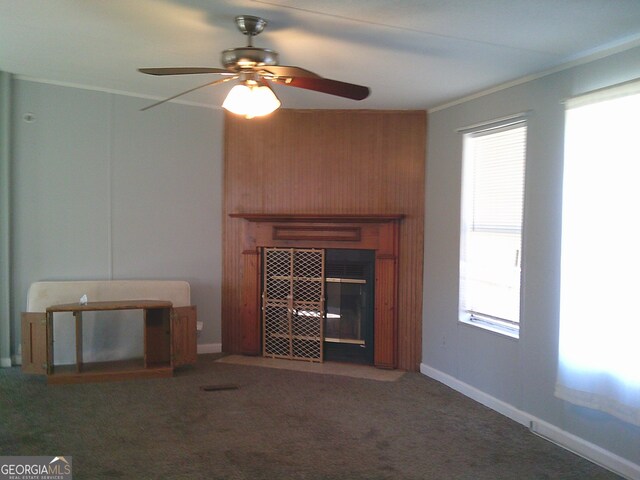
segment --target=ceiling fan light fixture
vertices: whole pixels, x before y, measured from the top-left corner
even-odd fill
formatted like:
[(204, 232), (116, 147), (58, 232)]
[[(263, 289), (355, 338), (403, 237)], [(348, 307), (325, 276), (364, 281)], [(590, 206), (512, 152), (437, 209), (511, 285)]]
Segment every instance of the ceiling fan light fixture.
[(160, 76), (170, 75), (217, 74), (226, 77), (189, 89), (141, 109), (146, 110), (201, 88), (239, 79), (240, 84), (231, 89), (222, 106), (232, 113), (250, 118), (267, 115), (279, 108), (281, 103), (269, 85), (267, 81), (286, 86), (304, 89), (355, 100), (364, 100), (371, 93), (368, 87), (325, 78), (311, 71), (295, 66), (280, 65), (277, 52), (266, 48), (252, 47), (252, 38), (261, 33), (267, 23), (263, 18), (247, 15), (236, 16), (236, 24), (240, 30), (248, 39), (247, 46), (222, 51), (221, 62), (224, 68), (204, 67), (167, 67), (138, 69), (141, 73)]
[(259, 85), (253, 82), (246, 82), (241, 84), (234, 86), (229, 92), (223, 103), (222, 107), (234, 114), (241, 115), (248, 119), (260, 116), (264, 116), (270, 114), (280, 107), (281, 103), (271, 88), (266, 85)]

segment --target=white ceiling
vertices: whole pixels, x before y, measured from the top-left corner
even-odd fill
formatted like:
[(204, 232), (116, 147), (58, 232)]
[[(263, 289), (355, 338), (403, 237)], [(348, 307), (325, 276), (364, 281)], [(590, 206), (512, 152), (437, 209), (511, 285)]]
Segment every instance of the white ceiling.
[[(221, 50), (245, 45), (245, 37), (236, 29), (233, 18), (241, 14), (262, 16), (269, 22), (265, 31), (255, 39), (254, 45), (278, 50), (281, 64), (300, 66), (328, 78), (369, 86), (371, 97), (359, 102), (279, 85), (274, 87), (286, 108), (340, 108), (427, 109), (484, 89), (606, 51), (640, 44), (640, 0), (194, 0), (0, 0), (0, 70), (36, 79), (80, 85), (161, 99), (215, 79), (214, 75), (193, 75), (181, 77), (152, 77), (136, 72), (139, 67), (219, 66)], [(230, 87), (226, 85), (205, 88), (181, 97), (182, 101), (219, 106)]]

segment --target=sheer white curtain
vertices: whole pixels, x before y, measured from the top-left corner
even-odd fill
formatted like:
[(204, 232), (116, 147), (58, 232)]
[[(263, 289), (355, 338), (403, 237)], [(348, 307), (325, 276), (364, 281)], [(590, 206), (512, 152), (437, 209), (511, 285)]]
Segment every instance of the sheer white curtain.
[(565, 146), (563, 190), (559, 360), (556, 396), (575, 404), (604, 411), (630, 423), (640, 425), (640, 276), (640, 80), (568, 100), (566, 107)]

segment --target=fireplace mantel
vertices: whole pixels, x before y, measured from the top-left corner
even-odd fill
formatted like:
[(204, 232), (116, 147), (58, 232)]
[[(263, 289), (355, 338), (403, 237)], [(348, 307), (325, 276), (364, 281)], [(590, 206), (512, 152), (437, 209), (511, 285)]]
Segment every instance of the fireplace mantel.
[(274, 214), (252, 213), (233, 213), (228, 216), (235, 218), (241, 218), (253, 222), (294, 222), (333, 223), (383, 223), (399, 221), (405, 216), (402, 214), (309, 214)]
[(229, 216), (246, 220), (243, 243), (242, 282), (242, 353), (249, 355), (259, 355), (261, 351), (261, 324), (260, 320), (261, 304), (261, 250), (265, 247), (302, 248), (366, 249), (375, 251), (374, 361), (375, 366), (382, 368), (397, 368), (397, 329), (399, 229), (403, 214), (290, 214), (233, 213)]

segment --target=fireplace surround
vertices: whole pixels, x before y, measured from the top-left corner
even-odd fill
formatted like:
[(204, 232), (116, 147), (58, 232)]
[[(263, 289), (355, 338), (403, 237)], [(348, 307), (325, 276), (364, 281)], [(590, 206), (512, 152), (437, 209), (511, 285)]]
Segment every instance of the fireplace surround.
[(242, 298), (241, 319), (242, 353), (246, 355), (260, 355), (262, 351), (261, 310), (261, 253), (263, 248), (273, 247), (288, 248), (351, 249), (375, 250), (374, 323), (374, 366), (381, 368), (396, 368), (398, 352), (398, 321), (397, 317), (398, 289), (399, 227), (404, 214), (353, 214), (288, 214), (232, 213), (231, 217), (245, 219), (242, 255)]

